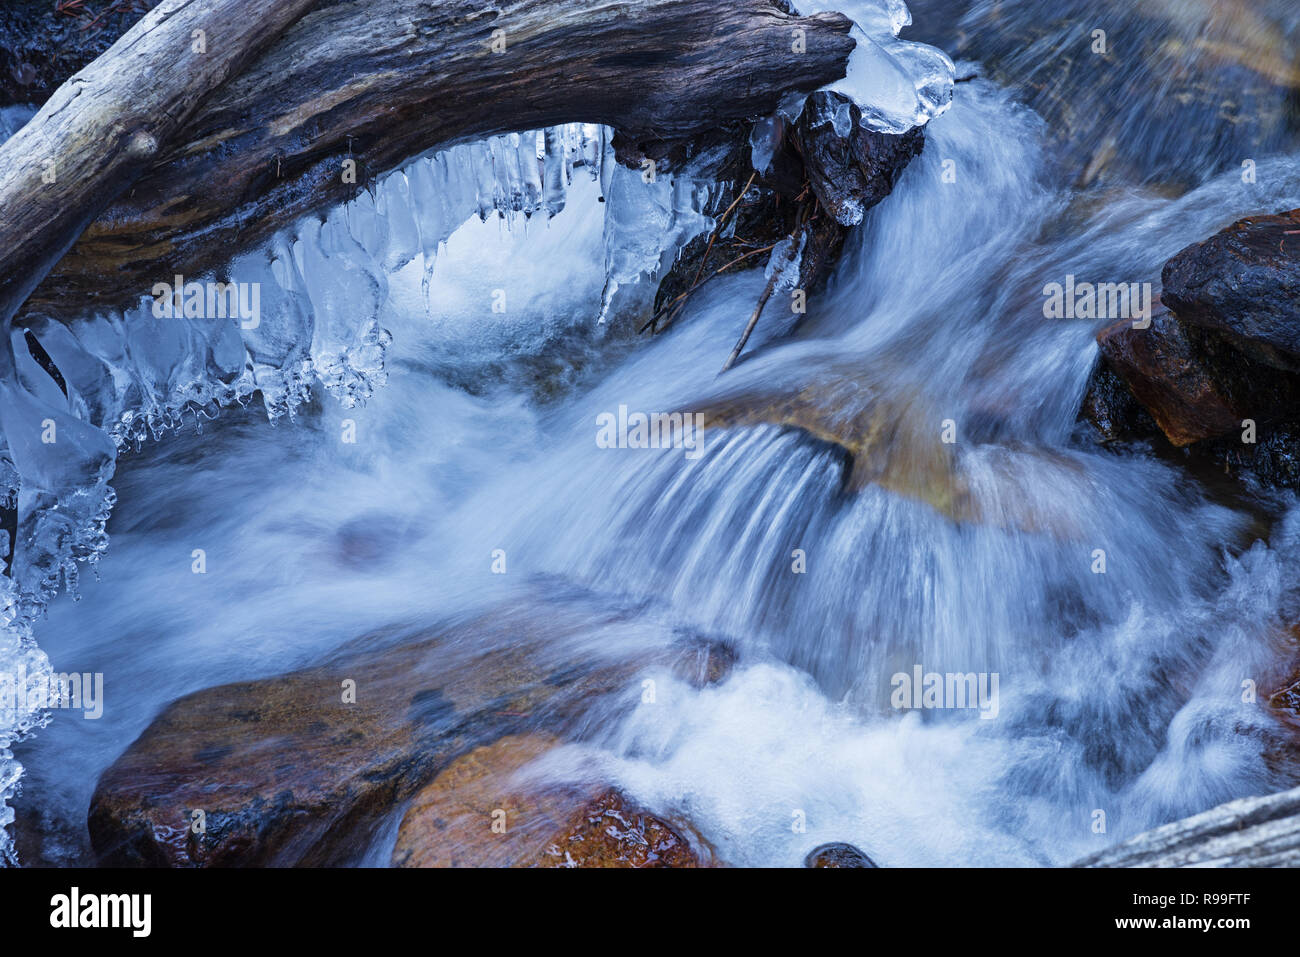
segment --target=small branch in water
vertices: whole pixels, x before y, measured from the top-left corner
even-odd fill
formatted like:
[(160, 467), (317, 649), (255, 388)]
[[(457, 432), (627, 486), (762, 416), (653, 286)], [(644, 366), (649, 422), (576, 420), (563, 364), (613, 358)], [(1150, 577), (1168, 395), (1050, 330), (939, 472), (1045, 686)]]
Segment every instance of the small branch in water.
[[(738, 359), (755, 327), (762, 312), (771, 297), (787, 263), (772, 263), (772, 272), (752, 314), (740, 338), (719, 373), (720, 375), (728, 371)], [(794, 230), (788, 238), (789, 250), (794, 251), (803, 248), (798, 242), (805, 228), (805, 220), (808, 210), (806, 206), (799, 211)], [(798, 252), (786, 252), (786, 259), (796, 256)]]
[[(665, 305), (640, 328), (639, 332), (644, 332), (670, 309), (693, 293), (697, 288), (706, 284), (732, 266), (755, 255), (773, 250), (776, 244), (772, 244), (749, 251), (725, 264), (705, 278), (704, 280), (689, 288)], [(668, 329), (668, 323), (663, 327)]]
[(777, 269), (770, 277), (742, 334), (719, 373), (719, 375), (728, 371), (739, 357), (755, 327), (763, 309), (770, 298), (781, 272)]

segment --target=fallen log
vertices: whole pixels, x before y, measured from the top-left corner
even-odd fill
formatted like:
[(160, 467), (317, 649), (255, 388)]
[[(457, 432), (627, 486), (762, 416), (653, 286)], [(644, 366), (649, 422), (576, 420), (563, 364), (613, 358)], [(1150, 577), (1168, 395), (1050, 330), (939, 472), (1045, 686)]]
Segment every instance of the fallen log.
[(1116, 846), (1076, 862), (1075, 867), (1292, 867), (1300, 865), (1300, 787), (1271, 795), (1241, 799), (1223, 804), (1197, 815), (1153, 829)]
[(248, 0), (169, 0), (152, 11), (102, 55), (60, 87), (33, 119), (0, 148), (0, 317), (7, 320), (101, 210), (150, 170), (206, 97), (225, 82), (312, 5), (315, 0), (276, 0), (259, 5), (257, 17), (249, 16)]
[[(162, 278), (218, 270), (233, 252), (251, 247), (301, 217), (349, 199), (370, 180), (431, 149), (474, 137), (577, 121), (610, 125), (639, 144), (685, 139), (731, 122), (770, 113), (785, 93), (811, 91), (843, 76), (852, 45), (849, 20), (836, 13), (797, 18), (776, 0), (608, 0), (594, 5), (561, 0), (376, 0), (348, 3), (233, 0), (167, 0), (83, 72), (64, 85), (24, 131), (0, 148), (0, 309), (7, 318), (30, 293), (27, 306), (61, 317), (136, 301)], [(174, 41), (202, 21), (210, 54), (243, 69), (192, 68)], [(62, 172), (56, 184), (40, 183), (41, 159), (52, 156)], [(92, 85), (122, 117), (82, 99)], [(265, 41), (253, 59), (247, 33)], [(92, 148), (95, 131), (109, 138)]]

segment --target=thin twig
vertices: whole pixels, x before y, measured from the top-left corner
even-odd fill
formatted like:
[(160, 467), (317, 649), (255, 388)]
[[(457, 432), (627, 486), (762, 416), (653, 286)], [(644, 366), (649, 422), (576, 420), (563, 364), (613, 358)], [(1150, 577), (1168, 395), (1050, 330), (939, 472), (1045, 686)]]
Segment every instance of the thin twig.
[(719, 375), (729, 370), (734, 364), (743, 350), (765, 306), (773, 293), (781, 271), (775, 269), (769, 278), (754, 310), (746, 326), (728, 358), (720, 371)]
[(774, 249), (777, 244), (775, 243), (766, 246), (754, 249), (732, 260), (713, 273), (713, 277), (721, 273), (731, 266), (736, 264), (754, 255)]
[(789, 265), (789, 260), (795, 255), (796, 241), (804, 233), (804, 221), (808, 210), (805, 206), (800, 211), (796, 219), (795, 229), (788, 238), (790, 243), (789, 251), (785, 257), (787, 261), (779, 264), (773, 263), (772, 273), (742, 334), (719, 373), (721, 375), (730, 369), (738, 359), (755, 327), (762, 312), (773, 293), (785, 266)]
[(677, 303), (683, 300), (697, 289), (710, 281), (732, 266), (754, 255), (772, 250), (776, 244), (771, 244), (763, 247), (754, 249), (730, 261), (712, 273), (703, 280), (680, 294), (660, 309), (640, 328), (639, 332), (643, 332), (648, 328)]

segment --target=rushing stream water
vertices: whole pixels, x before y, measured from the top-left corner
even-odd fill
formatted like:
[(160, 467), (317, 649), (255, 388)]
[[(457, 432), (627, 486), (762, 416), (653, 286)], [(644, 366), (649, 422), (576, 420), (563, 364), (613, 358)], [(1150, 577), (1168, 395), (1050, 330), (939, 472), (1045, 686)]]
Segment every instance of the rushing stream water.
[[(110, 549), (77, 601), (60, 595), (35, 631), (56, 671), (104, 672), (106, 713), (96, 722), (62, 715), (19, 747), (31, 820), (48, 834), (47, 860), (84, 860), (82, 825), (96, 778), (168, 702), (187, 692), (302, 666), (358, 635), (392, 624), (432, 627), (507, 602), (544, 619), (572, 587), (634, 611), (606, 642), (666, 643), (683, 632), (721, 636), (739, 648), (737, 668), (720, 686), (697, 689), (663, 672), (654, 706), (593, 712), (587, 735), (565, 753), (599, 765), (646, 806), (687, 818), (728, 864), (791, 865), (821, 841), (851, 841), (883, 865), (1062, 864), (1154, 825), (1242, 796), (1297, 784), (1277, 719), (1241, 695), (1244, 679), (1264, 684), (1287, 662), (1283, 623), (1295, 620), (1300, 518), (1290, 494), (1225, 495), (1144, 449), (1104, 450), (1075, 422), (1096, 352), (1096, 321), (1043, 318), (1043, 286), (1071, 275), (1090, 281), (1156, 282), (1165, 259), (1245, 213), (1300, 207), (1300, 159), (1260, 155), (1256, 182), (1244, 186), (1232, 153), (1185, 193), (1135, 183), (1081, 199), (1049, 154), (1044, 122), (992, 81), (960, 83), (951, 109), (928, 124), (926, 149), (852, 236), (830, 284), (791, 336), (768, 314), (741, 365), (715, 377), (765, 282), (759, 270), (708, 284), (667, 334), (633, 343), (595, 327), (605, 280), (600, 183), (577, 177), (562, 214), (512, 229), (473, 218), (452, 235), (424, 292), (420, 259), (386, 277), (387, 384), (354, 409), (323, 398), (276, 422), (237, 409), (118, 459)], [(595, 440), (601, 413), (706, 409), (808, 394), (838, 422), (864, 412), (883, 425), (864, 452), (880, 480), (845, 488), (843, 451), (797, 430), (760, 424), (701, 432), (702, 450), (601, 449)], [(998, 696), (987, 711), (891, 708), (892, 675), (928, 672), (996, 675)], [(505, 550), (509, 572), (493, 574), (494, 550)], [(192, 573), (193, 550), (205, 550), (206, 574)], [(495, 291), (505, 290), (506, 312), (491, 312)]]

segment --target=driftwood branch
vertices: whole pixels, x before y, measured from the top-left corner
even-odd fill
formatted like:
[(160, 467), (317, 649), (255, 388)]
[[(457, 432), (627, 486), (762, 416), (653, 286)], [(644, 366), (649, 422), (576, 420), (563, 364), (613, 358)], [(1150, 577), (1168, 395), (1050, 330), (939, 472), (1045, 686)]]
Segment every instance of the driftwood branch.
[(313, 0), (276, 0), (260, 4), (254, 18), (246, 0), (168, 0), (150, 13), (100, 57), (58, 89), (33, 120), (0, 148), (0, 318), (8, 319), (87, 226), (112, 201), (155, 166), (166, 149), (205, 98), (236, 73), (312, 5)]
[[(686, 138), (730, 122), (771, 112), (785, 93), (811, 91), (842, 76), (853, 45), (848, 20), (836, 13), (797, 18), (777, 0), (497, 0), (379, 0), (345, 3), (304, 0), (167, 0), (54, 96), (30, 126), (0, 149), (0, 302), (6, 316), (31, 293), (27, 306), (62, 315), (121, 305), (144, 296), (160, 277), (219, 269), (232, 253), (257, 243), (304, 215), (348, 199), (361, 184), (429, 150), (472, 137), (577, 121), (607, 124), (641, 143)], [(197, 60), (189, 53), (192, 29), (205, 29), (208, 53)], [(61, 171), (55, 184), (41, 183), (41, 159), (51, 157)], [(346, 157), (358, 163), (358, 186), (342, 182)], [(802, 30), (806, 52), (794, 53), (795, 30)]]

